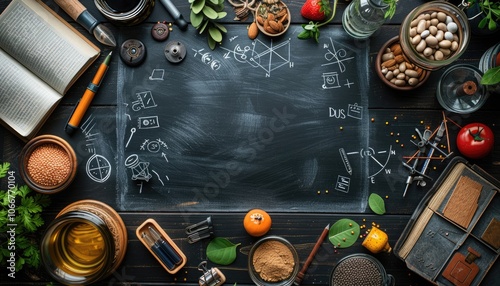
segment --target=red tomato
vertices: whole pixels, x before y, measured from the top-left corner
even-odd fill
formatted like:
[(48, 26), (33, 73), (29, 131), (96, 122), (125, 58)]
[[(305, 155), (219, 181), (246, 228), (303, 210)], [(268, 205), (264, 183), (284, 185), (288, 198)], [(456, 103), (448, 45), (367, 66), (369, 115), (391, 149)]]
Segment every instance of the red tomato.
[(492, 151), (494, 144), (494, 135), (491, 129), (487, 126), (481, 123), (471, 123), (463, 127), (459, 132), (457, 138), (457, 146), (461, 154), (468, 158), (473, 159), (478, 159), (482, 158), (486, 156)]

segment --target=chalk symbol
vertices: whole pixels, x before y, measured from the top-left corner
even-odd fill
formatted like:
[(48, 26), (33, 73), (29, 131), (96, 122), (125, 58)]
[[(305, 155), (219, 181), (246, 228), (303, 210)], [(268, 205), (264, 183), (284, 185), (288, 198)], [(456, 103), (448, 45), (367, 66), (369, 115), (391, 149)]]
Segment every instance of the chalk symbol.
[(344, 149), (345, 148), (340, 148), (339, 151), (342, 161), (344, 164), (346, 171), (350, 174), (348, 175), (352, 175), (352, 168), (349, 161), (346, 153)]
[(149, 75), (149, 80), (163, 80), (164, 78), (164, 69), (153, 69), (153, 70), (150, 76)]
[(358, 106), (356, 102), (355, 104), (349, 104), (348, 107), (348, 111), (347, 115), (352, 118), (358, 119), (362, 119), (363, 106)]
[[(368, 178), (373, 178), (385, 169), (392, 155), (395, 155), (395, 151), (392, 149), (392, 145), (390, 145), (389, 150), (385, 150), (375, 151), (371, 146), (366, 149), (362, 149), (358, 152), (349, 152), (345, 154), (350, 155), (359, 155), (363, 159), (368, 159), (370, 164), (370, 170), (375, 170), (373, 173), (369, 174)], [(387, 173), (390, 173), (390, 170), (386, 170)]]
[(136, 93), (137, 99), (138, 100), (132, 102), (132, 110), (137, 111), (144, 109), (152, 108), (157, 106), (155, 102), (151, 91), (147, 91), (143, 92)]
[(324, 83), (322, 86), (323, 89), (326, 89), (339, 88), (340, 86), (338, 78), (338, 73), (336, 72), (326, 72), (328, 73), (323, 73), (323, 77)]
[(136, 131), (136, 128), (132, 127), (130, 131), (131, 131), (130, 135), (125, 147), (129, 147), (128, 146), (133, 136)]
[(94, 181), (98, 183), (102, 183), (108, 180), (111, 174), (111, 165), (109, 161), (103, 156), (98, 154), (93, 154), (88, 160), (86, 164), (86, 172), (89, 177)]
[(327, 52), (325, 55), (325, 59), (330, 63), (322, 64), (322, 66), (332, 65), (333, 64), (337, 64), (341, 73), (345, 72), (346, 68), (344, 62), (352, 59), (355, 57), (347, 57), (347, 53), (345, 49), (341, 49), (337, 50), (331, 38), (330, 37), (331, 46), (332, 50), (328, 49), (327, 48)]
[(336, 181), (335, 189), (342, 192), (347, 193), (349, 192), (350, 184), (350, 178), (348, 177), (338, 175), (337, 182)]
[(148, 116), (144, 117), (139, 117), (138, 120), (138, 128), (141, 129), (147, 129), (158, 128), (160, 127), (159, 124), (158, 116)]
[(134, 154), (131, 154), (125, 161), (125, 165), (126, 167), (131, 169), (133, 174), (132, 175), (132, 180), (139, 180), (148, 182), (149, 180), (152, 176), (149, 172), (149, 162), (144, 162), (139, 160), (138, 155)]

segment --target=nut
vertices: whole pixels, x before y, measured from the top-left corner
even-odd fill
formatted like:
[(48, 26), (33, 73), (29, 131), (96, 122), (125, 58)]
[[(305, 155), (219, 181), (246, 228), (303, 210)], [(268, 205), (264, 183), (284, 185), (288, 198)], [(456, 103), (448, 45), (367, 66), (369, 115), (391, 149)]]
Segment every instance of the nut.
[(386, 61), (381, 64), (382, 67), (391, 67), (395, 65), (396, 65), (396, 60), (394, 59), (390, 59)]
[(258, 36), (258, 32), (259, 32), (256, 22), (252, 22), (249, 27), (248, 30), (248, 37), (253, 40), (254, 39)]

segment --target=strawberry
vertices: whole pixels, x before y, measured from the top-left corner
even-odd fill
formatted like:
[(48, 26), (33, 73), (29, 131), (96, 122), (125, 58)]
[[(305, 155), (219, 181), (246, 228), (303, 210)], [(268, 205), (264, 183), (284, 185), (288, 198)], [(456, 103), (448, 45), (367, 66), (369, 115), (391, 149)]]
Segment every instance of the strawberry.
[(312, 21), (322, 21), (329, 15), (331, 11), (329, 3), (329, 0), (306, 0), (306, 1), (303, 5), (300, 11), (301, 15), (305, 18)]

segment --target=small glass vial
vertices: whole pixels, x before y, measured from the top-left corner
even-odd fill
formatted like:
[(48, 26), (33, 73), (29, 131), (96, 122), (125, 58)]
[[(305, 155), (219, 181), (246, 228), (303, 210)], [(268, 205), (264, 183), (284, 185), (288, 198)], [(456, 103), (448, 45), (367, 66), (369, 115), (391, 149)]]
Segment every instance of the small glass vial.
[(389, 7), (383, 0), (354, 0), (347, 7), (343, 14), (342, 23), (345, 30), (352, 37), (359, 39), (364, 39), (368, 38), (376, 31), (380, 28), (385, 21), (385, 14)]

